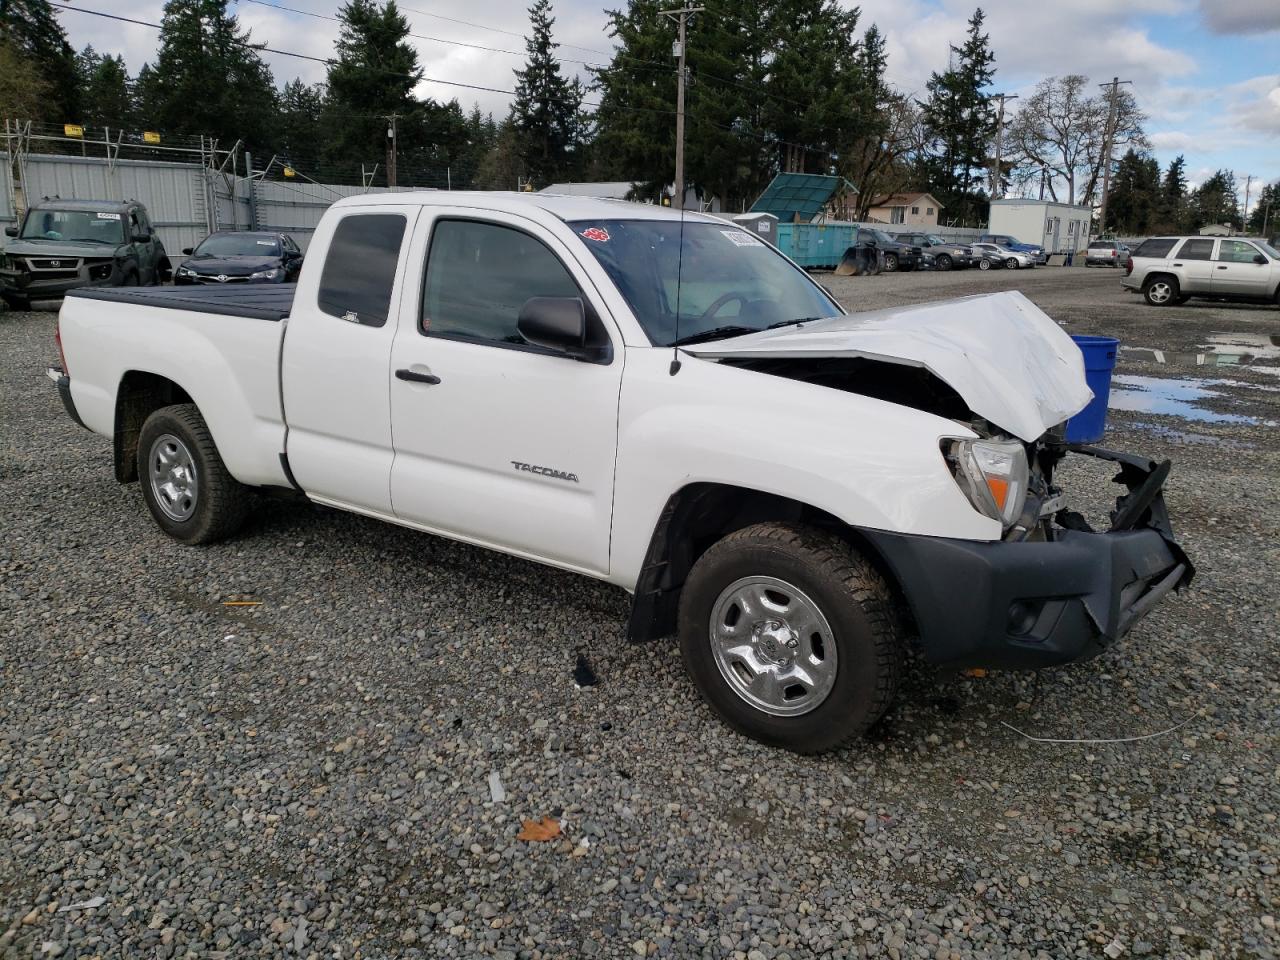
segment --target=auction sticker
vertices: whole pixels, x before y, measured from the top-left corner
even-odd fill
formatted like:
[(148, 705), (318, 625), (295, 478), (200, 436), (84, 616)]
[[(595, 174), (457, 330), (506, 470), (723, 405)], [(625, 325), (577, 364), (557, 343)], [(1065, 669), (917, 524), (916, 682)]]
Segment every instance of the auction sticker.
[(121, 215), (118, 213), (106, 213), (100, 212), (96, 215), (98, 219), (111, 220), (115, 220), (117, 221), (121, 219)]
[(590, 241), (603, 243), (610, 241), (610, 236), (606, 229), (599, 227), (591, 227), (581, 232), (580, 236)]
[(737, 246), (752, 246), (761, 243), (755, 237), (743, 231), (737, 230), (724, 230), (720, 232)]

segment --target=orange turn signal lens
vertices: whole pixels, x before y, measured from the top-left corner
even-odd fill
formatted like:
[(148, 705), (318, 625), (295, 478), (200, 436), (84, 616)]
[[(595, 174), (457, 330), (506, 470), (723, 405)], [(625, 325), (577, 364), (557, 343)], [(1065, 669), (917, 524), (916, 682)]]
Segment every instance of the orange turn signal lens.
[(1003, 512), (1007, 501), (1010, 488), (1010, 481), (1006, 478), (988, 474), (984, 477), (989, 490), (999, 510)]

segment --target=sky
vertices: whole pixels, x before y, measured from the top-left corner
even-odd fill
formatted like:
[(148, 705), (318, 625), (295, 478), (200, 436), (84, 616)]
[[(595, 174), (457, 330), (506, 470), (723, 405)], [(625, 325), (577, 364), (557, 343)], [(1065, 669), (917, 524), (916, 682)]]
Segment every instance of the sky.
[[(1254, 175), (1251, 197), (1256, 198), (1260, 184), (1280, 181), (1280, 0), (986, 0), (987, 27), (996, 59), (996, 91), (1026, 96), (1043, 77), (1079, 73), (1099, 84), (1115, 76), (1128, 81), (1148, 119), (1146, 127), (1153, 151), (1164, 167), (1178, 154), (1185, 155), (1189, 180), (1194, 185), (1222, 167), (1236, 172), (1243, 201), (1246, 174)], [(512, 71), (522, 65), (528, 17), (524, 0), (408, 0), (399, 7), (407, 17), (428, 78), (417, 94), (506, 114), (508, 95), (447, 85), (437, 80), (509, 90), (514, 86)], [(887, 37), (889, 79), (902, 91), (923, 96), (930, 72), (946, 68), (949, 45), (962, 42), (975, 0), (839, 0), (844, 6), (861, 8), (860, 28), (876, 23)], [(331, 20), (342, 0), (235, 0), (229, 5), (256, 42), (313, 57), (331, 57), (339, 25)], [(587, 79), (584, 62), (606, 63), (612, 47), (602, 0), (555, 0), (556, 35), (566, 70)], [(123, 54), (131, 74), (155, 56), (158, 31), (63, 9), (60, 19), (77, 50), (90, 42), (100, 52)], [(73, 5), (159, 23), (164, 0), (73, 0)], [(296, 76), (313, 83), (324, 79), (324, 64), (269, 53), (264, 55), (279, 85)], [(697, 43), (697, 19), (690, 28), (689, 44)], [(476, 49), (458, 44), (475, 44), (513, 53)]]

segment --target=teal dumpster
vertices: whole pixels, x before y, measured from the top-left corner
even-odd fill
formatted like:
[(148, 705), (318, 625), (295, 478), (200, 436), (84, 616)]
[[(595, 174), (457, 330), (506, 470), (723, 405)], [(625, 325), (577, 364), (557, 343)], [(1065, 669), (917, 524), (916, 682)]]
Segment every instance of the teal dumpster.
[(833, 221), (824, 223), (779, 223), (777, 227), (777, 244), (780, 250), (803, 268), (832, 269), (839, 264), (846, 250), (856, 242), (858, 225), (848, 222)]

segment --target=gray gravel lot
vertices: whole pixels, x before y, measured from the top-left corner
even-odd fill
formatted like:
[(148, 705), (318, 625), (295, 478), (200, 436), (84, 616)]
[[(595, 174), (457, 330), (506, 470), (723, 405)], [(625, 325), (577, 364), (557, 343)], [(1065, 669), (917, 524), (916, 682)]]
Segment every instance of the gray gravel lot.
[[(774, 751), (729, 733), (694, 696), (673, 643), (625, 644), (623, 593), (564, 573), (318, 507), (268, 502), (233, 542), (193, 550), (164, 537), (146, 514), (138, 488), (113, 483), (108, 443), (69, 422), (42, 370), (55, 359), (52, 312), (0, 315), (0, 956), (597, 957), (1272, 957), (1280, 953), (1280, 767), (1278, 607), (1280, 356), (1209, 368), (1194, 361), (1216, 334), (1280, 339), (1280, 310), (1196, 303), (1156, 310), (1121, 292), (1113, 270), (1046, 269), (825, 279), (852, 310), (1019, 287), (1072, 332), (1113, 333), (1137, 348), (1122, 355), (1122, 375), (1203, 382), (1191, 417), (1224, 414), (1256, 421), (1214, 422), (1141, 412), (1113, 412), (1109, 445), (1175, 460), (1168, 496), (1178, 531), (1200, 570), (1193, 590), (1163, 605), (1124, 642), (1095, 661), (1041, 673), (962, 676), (916, 665), (893, 711), (864, 743), (818, 760)], [(1071, 492), (1100, 516), (1111, 494), (1105, 468), (1074, 469)], [(516, 839), (522, 817), (560, 816), (564, 838), (538, 844)], [(1122, 744), (1031, 743), (1005, 725), (1050, 738), (1117, 738), (1181, 727), (1168, 735)], [(581, 651), (600, 681), (576, 690), (572, 672)], [(507, 796), (493, 803), (488, 780), (495, 770)]]

